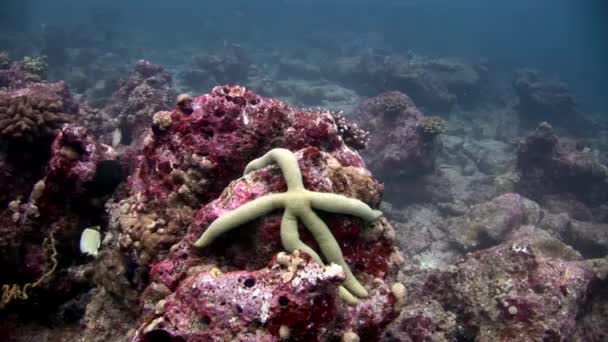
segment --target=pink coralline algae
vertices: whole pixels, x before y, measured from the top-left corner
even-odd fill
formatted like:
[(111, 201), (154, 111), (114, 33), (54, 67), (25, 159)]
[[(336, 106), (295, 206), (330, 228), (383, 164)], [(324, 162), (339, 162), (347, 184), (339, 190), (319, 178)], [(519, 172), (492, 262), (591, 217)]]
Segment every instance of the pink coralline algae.
[[(283, 334), (288, 334), (293, 341), (328, 341), (350, 331), (367, 340), (377, 340), (383, 328), (395, 317), (395, 296), (390, 289), (396, 275), (397, 266), (402, 259), (393, 242), (395, 232), (385, 219), (366, 227), (357, 219), (335, 214), (322, 214), (323, 218), (341, 247), (345, 260), (370, 293), (369, 298), (363, 300), (355, 307), (350, 307), (337, 298), (336, 289), (344, 275), (333, 266), (325, 267), (309, 262), (309, 256), (303, 253), (290, 255), (282, 252), (279, 233), (281, 217), (279, 212), (253, 221), (234, 231), (227, 233), (202, 251), (191, 246), (209, 224), (222, 214), (265, 194), (285, 191), (286, 187), (283, 176), (277, 167), (271, 166), (260, 170), (232, 182), (219, 197), (199, 210), (189, 230), (181, 242), (173, 246), (168, 258), (154, 265), (150, 273), (152, 283), (143, 294), (144, 312), (137, 341), (147, 341), (146, 336), (156, 336), (187, 341), (199, 341), (214, 336), (221, 336), (229, 340), (278, 341)], [(296, 153), (305, 186), (309, 191), (332, 192), (359, 199), (376, 207), (381, 200), (381, 187), (364, 168), (341, 164), (336, 157), (310, 146)], [(311, 246), (316, 246), (312, 237), (302, 229), (302, 241)], [(300, 285), (285, 283), (287, 279), (302, 279)], [(218, 276), (219, 268), (228, 273)], [(293, 262), (301, 266), (293, 268)]]
[[(328, 111), (294, 108), (278, 100), (261, 97), (241, 86), (220, 86), (213, 89), (211, 93), (188, 99), (186, 111), (183, 104), (172, 111), (161, 111), (153, 114), (151, 131), (142, 140), (143, 146), (136, 157), (134, 170), (129, 179), (129, 197), (118, 202), (112, 209), (112, 226), (117, 228), (122, 248), (132, 255), (138, 265), (147, 265), (163, 259), (171, 246), (180, 240), (191, 221), (193, 212), (217, 196), (233, 180), (240, 177), (247, 163), (275, 147), (283, 147), (294, 151), (308, 147), (317, 147), (307, 152), (312, 155), (320, 155), (320, 151), (331, 154), (343, 167), (361, 168), (365, 165), (360, 156), (346, 146), (332, 114)], [(382, 192), (382, 185), (376, 184), (367, 192), (375, 196)], [(348, 189), (352, 186), (337, 178), (336, 186)], [(277, 180), (274, 186), (280, 191), (283, 180)], [(323, 181), (313, 176), (307, 179), (311, 182)], [(238, 198), (242, 201), (248, 198)]]
[(146, 141), (144, 151), (132, 182), (134, 186), (152, 197), (166, 198), (168, 194), (178, 189), (181, 184), (170, 176), (180, 171), (187, 172), (190, 163), (204, 175), (207, 186), (196, 193), (203, 201), (216, 195), (233, 179), (241, 173), (247, 162), (276, 146), (296, 150), (309, 146), (319, 147), (324, 151), (335, 154), (343, 162), (361, 167), (362, 161), (354, 153), (347, 149), (338, 133), (336, 125), (329, 112), (295, 109), (278, 100), (263, 98), (240, 86), (215, 87), (211, 93), (195, 98), (192, 105), (194, 112), (186, 117), (177, 110), (165, 117), (159, 115), (153, 124), (153, 134)]
[(136, 341), (156, 341), (156, 336), (165, 336), (186, 341), (195, 341), (221, 339), (245, 341), (274, 341), (287, 326), (289, 334), (296, 340), (311, 341), (332, 325), (337, 309), (336, 289), (344, 279), (344, 275), (340, 267), (325, 267), (310, 260), (308, 255), (297, 256), (281, 253), (265, 268), (254, 272), (238, 271), (223, 274), (218, 271), (201, 272), (184, 280), (172, 295), (150, 307), (152, 320), (140, 332)]

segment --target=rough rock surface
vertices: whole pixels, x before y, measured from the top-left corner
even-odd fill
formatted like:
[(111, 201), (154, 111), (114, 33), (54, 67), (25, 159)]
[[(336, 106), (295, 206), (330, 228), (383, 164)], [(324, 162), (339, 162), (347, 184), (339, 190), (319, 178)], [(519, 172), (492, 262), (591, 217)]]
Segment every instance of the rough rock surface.
[(549, 123), (541, 123), (537, 128), (523, 139), (519, 146), (517, 154), (517, 167), (520, 173), (520, 182), (517, 189), (520, 193), (535, 200), (540, 201), (547, 195), (565, 195), (575, 199), (590, 207), (600, 206), (608, 201), (608, 167), (601, 162), (591, 149), (574, 140), (558, 137)]
[(35, 288), (52, 289), (54, 296), (45, 299), (36, 296), (37, 301), (55, 302), (77, 291), (85, 283), (83, 271), (70, 271), (72, 264), (61, 262), (74, 258), (73, 239), (79, 236), (81, 229), (87, 226), (100, 223), (90, 217), (99, 217), (98, 211), (103, 210), (103, 206), (99, 204), (99, 200), (110, 194), (122, 178), (107, 177), (107, 173), (113, 174), (120, 171), (119, 165), (114, 164), (115, 154), (110, 147), (97, 143), (91, 132), (84, 128), (67, 124), (60, 132), (52, 144), (52, 152), (43, 178), (31, 186), (31, 190), (23, 197), (15, 197), (0, 214), (1, 228), (0, 234), (0, 263), (4, 271), (0, 277), (2, 285), (2, 307), (20, 300), (28, 300)]
[(0, 88), (15, 89), (23, 88), (32, 83), (40, 82), (46, 80), (46, 67), (44, 59), (27, 57), (20, 61), (11, 61), (6, 53), (0, 53)]
[[(362, 129), (370, 132), (366, 149), (362, 152), (371, 170), (386, 184), (387, 198), (401, 204), (407, 201), (407, 196), (402, 196), (402, 192), (409, 192), (412, 186), (420, 186), (420, 184), (411, 184), (407, 182), (420, 183), (421, 176), (430, 174), (434, 171), (436, 157), (442, 145), (436, 136), (444, 132), (445, 128), (443, 121), (438, 118), (424, 116), (416, 107), (413, 101), (405, 94), (398, 92), (389, 92), (365, 100), (355, 109), (352, 116)], [(420, 197), (420, 191), (416, 191), (416, 196)]]
[(144, 140), (144, 144), (129, 181), (130, 196), (115, 203), (111, 211), (112, 223), (120, 235), (121, 245), (132, 253), (137, 263), (144, 265), (163, 258), (169, 247), (180, 239), (192, 218), (192, 212), (218, 195), (234, 179), (240, 176), (246, 164), (256, 157), (277, 146), (294, 150), (310, 146), (315, 146), (333, 155), (341, 164), (356, 167), (363, 167), (363, 161), (356, 153), (347, 148), (332, 114), (328, 111), (306, 110), (291, 107), (281, 101), (261, 97), (241, 86), (223, 86), (214, 88), (211, 93), (195, 98), (192, 105), (194, 113), (185, 116), (180, 110), (158, 113), (153, 117), (152, 132)]
[(557, 240), (532, 227), (524, 227), (519, 231), (513, 233), (506, 242), (500, 245), (468, 254), (444, 270), (432, 271), (425, 275), (419, 272), (404, 275), (406, 279), (410, 276), (408, 287), (415, 302), (433, 299), (454, 314), (458, 328), (455, 335), (447, 335), (434, 327), (438, 324), (422, 316), (409, 326), (418, 327), (428, 334), (440, 331), (445, 340), (451, 340), (455, 337), (468, 340), (495, 340), (502, 341), (531, 340), (546, 341), (580, 340), (575, 326), (579, 316), (584, 314), (598, 279), (577, 253)]
[(471, 107), (478, 98), (486, 69), (482, 66), (477, 67), (456, 60), (415, 58), (411, 56), (396, 55), (380, 56), (367, 54), (361, 57), (342, 57), (327, 65), (322, 71), (327, 77), (359, 91), (363, 94), (374, 95), (380, 92), (398, 90), (406, 93), (412, 97), (417, 104), (430, 112), (438, 114), (447, 112), (456, 104), (465, 107)]
[(435, 158), (439, 145), (435, 139), (436, 134), (425, 134), (421, 127), (425, 117), (416, 107), (413, 101), (405, 94), (398, 92), (389, 92), (363, 101), (355, 111), (353, 115), (362, 128), (370, 131), (370, 141), (364, 154), (372, 171), (385, 180), (398, 179), (421, 175), (433, 170)]
[(542, 122), (547, 121), (556, 126), (566, 131), (582, 133), (585, 130), (591, 129), (591, 123), (584, 118), (578, 110), (575, 100), (565, 83), (555, 80), (548, 80), (543, 78), (539, 71), (530, 69), (522, 69), (517, 72), (513, 85), (519, 100), (518, 111), (519, 109), (521, 123), (524, 129), (529, 129), (533, 128)]
[(446, 222), (446, 228), (456, 245), (464, 251), (469, 252), (493, 246), (502, 242), (506, 236), (514, 230), (525, 224), (536, 224), (540, 221), (541, 215), (541, 210), (538, 204), (517, 194), (512, 193), (508, 193), (495, 198), (490, 201), (479, 204), (472, 207), (462, 216), (456, 218), (450, 219)]
[(132, 73), (129, 77), (113, 95), (108, 101), (108, 105), (104, 107), (104, 111), (110, 116), (118, 120), (122, 133), (122, 143), (129, 144), (135, 139), (141, 136), (143, 131), (149, 127), (152, 121), (152, 115), (159, 111), (170, 109), (175, 97), (171, 89), (172, 83), (172, 78), (170, 74), (166, 72), (162, 66), (154, 64), (145, 60), (139, 60), (135, 65)]
[[(387, 221), (382, 220), (366, 227), (358, 220), (340, 215), (322, 215), (339, 244), (346, 260), (358, 278), (370, 292), (370, 297), (364, 300), (355, 308), (348, 307), (344, 302), (335, 299), (335, 289), (337, 278), (327, 277), (323, 268), (305, 262), (302, 272), (311, 274), (305, 277), (311, 281), (328, 282), (321, 293), (328, 294), (319, 298), (316, 291), (300, 291), (298, 287), (291, 288), (281, 284), (281, 268), (274, 263), (264, 268), (267, 262), (282, 250), (279, 233), (280, 215), (273, 214), (256, 220), (226, 235), (201, 252), (193, 247), (194, 242), (212, 221), (225, 212), (266, 194), (285, 190), (284, 179), (275, 165), (257, 171), (231, 183), (218, 198), (199, 210), (188, 232), (182, 241), (171, 248), (169, 258), (154, 265), (150, 273), (152, 284), (144, 295), (143, 301), (147, 307), (156, 307), (159, 302), (172, 303), (172, 309), (166, 314), (145, 315), (140, 331), (149, 331), (146, 327), (158, 320), (172, 322), (161, 334), (192, 341), (206, 332), (202, 327), (211, 326), (217, 330), (219, 335), (234, 339), (249, 331), (252, 320), (256, 319), (260, 336), (269, 336), (270, 340), (278, 340), (280, 325), (285, 325), (297, 340), (324, 340), (329, 337), (339, 337), (350, 329), (365, 339), (374, 339), (393, 317), (394, 295), (390, 290), (401, 257), (393, 245), (394, 231)], [(361, 159), (352, 159), (350, 164), (341, 162), (330, 154), (320, 152), (317, 148), (311, 147), (299, 151), (296, 155), (302, 171), (305, 187), (310, 191), (333, 192), (360, 199), (372, 206), (378, 206), (381, 195), (381, 187), (360, 165)], [(309, 314), (305, 303), (327, 300), (327, 304), (315, 306), (315, 318), (325, 317), (312, 328), (302, 330), (300, 318), (287, 319)], [(193, 308), (209, 308), (207, 321), (192, 327), (176, 324), (186, 319)], [(213, 319), (217, 314), (225, 315), (226, 309), (234, 317), (232, 326)], [(215, 293), (212, 297), (202, 297), (192, 293), (193, 284), (197, 288), (201, 286)], [(229, 273), (216, 279), (207, 274), (217, 266)], [(217, 305), (222, 299), (241, 304), (242, 310), (226, 304), (225, 309)], [(306, 231), (301, 231), (304, 243), (315, 246), (314, 241)], [(171, 296), (158, 296), (154, 289), (168, 289)], [(256, 296), (240, 297), (239, 292), (257, 290)], [(238, 290), (243, 286), (247, 287), (248, 278), (255, 279), (251, 290)], [(281, 310), (281, 295), (286, 296), (288, 301)], [(270, 308), (270, 316), (264, 316), (264, 304)], [(248, 309), (261, 306), (263, 310), (252, 312)], [(301, 286), (311, 286), (305, 282)], [(291, 294), (285, 294), (287, 288)], [(234, 301), (229, 298), (241, 299)]]

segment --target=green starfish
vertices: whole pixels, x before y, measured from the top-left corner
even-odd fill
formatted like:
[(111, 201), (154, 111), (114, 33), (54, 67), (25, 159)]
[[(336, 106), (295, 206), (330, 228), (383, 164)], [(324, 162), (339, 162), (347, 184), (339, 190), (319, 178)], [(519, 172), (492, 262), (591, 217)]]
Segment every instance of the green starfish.
[(341, 265), (347, 278), (339, 289), (339, 295), (349, 304), (354, 305), (358, 303), (358, 298), (364, 298), (368, 296), (367, 291), (354, 276), (344, 259), (340, 247), (328, 227), (313, 210), (313, 208), (327, 212), (357, 216), (368, 222), (374, 221), (382, 215), (380, 211), (371, 209), (368, 205), (359, 200), (332, 193), (311, 192), (305, 189), (302, 180), (301, 172), (294, 154), (289, 150), (277, 148), (268, 152), (263, 156), (250, 162), (246, 167), (244, 175), (274, 163), (279, 165), (287, 184), (287, 192), (266, 195), (247, 203), (232, 211), (221, 216), (213, 222), (195, 243), (196, 248), (209, 246), (219, 235), (280, 208), (284, 208), (280, 233), (283, 246), (289, 252), (299, 250), (308, 254), (319, 263), (323, 264), (322, 260), (316, 252), (301, 241), (298, 230), (298, 219), (302, 222), (312, 234), (326, 260)]

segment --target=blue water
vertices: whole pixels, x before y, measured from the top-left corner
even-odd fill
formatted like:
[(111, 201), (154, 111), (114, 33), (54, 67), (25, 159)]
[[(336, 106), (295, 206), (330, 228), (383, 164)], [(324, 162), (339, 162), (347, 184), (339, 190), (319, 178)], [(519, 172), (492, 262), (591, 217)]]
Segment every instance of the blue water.
[(564, 80), (574, 92), (584, 108), (594, 111), (606, 112), (608, 107), (604, 89), (608, 88), (608, 23), (604, 20), (608, 12), (608, 2), (600, 0), (526, 0), (504, 1), (472, 0), (457, 1), (447, 0), (358, 0), (354, 1), (280, 0), (253, 1), (249, 0), (215, 1), (185, 0), (178, 1), (136, 0), (118, 2), (62, 0), (53, 1), (39, 0), (2, 0), (6, 7), (27, 3), (27, 13), (20, 11), (16, 20), (15, 14), (5, 13), (4, 22), (17, 21), (31, 31), (39, 30), (42, 25), (55, 25), (72, 28), (91, 24), (94, 13), (106, 13), (100, 16), (103, 24), (117, 32), (114, 40), (127, 39), (140, 46), (159, 47), (167, 49), (186, 44), (203, 47), (227, 41), (278, 46), (290, 44), (296, 45), (312, 32), (336, 33), (344, 31), (362, 33), (374, 32), (382, 36), (389, 47), (398, 50), (410, 49), (419, 53), (443, 56), (466, 57), (472, 59), (486, 58), (494, 68), (534, 67)]

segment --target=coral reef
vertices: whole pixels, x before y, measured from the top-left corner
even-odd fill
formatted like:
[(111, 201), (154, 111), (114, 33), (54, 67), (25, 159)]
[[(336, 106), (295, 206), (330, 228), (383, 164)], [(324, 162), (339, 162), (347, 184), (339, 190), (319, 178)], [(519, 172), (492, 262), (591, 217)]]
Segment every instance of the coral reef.
[(122, 139), (121, 143), (129, 145), (136, 138), (142, 136), (142, 132), (148, 128), (152, 121), (152, 115), (159, 111), (170, 109), (174, 101), (176, 94), (171, 90), (172, 82), (172, 78), (170, 74), (166, 72), (162, 66), (154, 64), (145, 60), (139, 60), (135, 65), (133, 71), (129, 77), (112, 96), (103, 110), (111, 117), (116, 119), (122, 132)]
[(400, 180), (431, 172), (434, 167), (435, 156), (438, 150), (439, 144), (432, 138), (443, 131), (437, 121), (425, 117), (416, 107), (413, 101), (405, 94), (398, 92), (389, 92), (363, 101), (355, 110), (353, 116), (363, 129), (372, 132), (369, 136), (370, 141), (364, 154), (371, 170), (388, 182)]
[(219, 84), (247, 84), (251, 73), (256, 70), (241, 46), (235, 45), (229, 45), (223, 49), (210, 54), (196, 56), (192, 59), (191, 66), (179, 74), (180, 78), (185, 85), (197, 91), (207, 91)]
[(513, 86), (519, 99), (518, 109), (520, 113), (520, 119), (524, 129), (529, 129), (533, 128), (542, 122), (546, 121), (564, 130), (574, 132), (580, 133), (593, 128), (590, 122), (579, 112), (574, 98), (566, 85), (562, 82), (555, 80), (549, 80), (542, 78), (539, 70), (526, 69), (522, 69), (517, 71)]
[(0, 88), (16, 89), (25, 87), (29, 84), (46, 80), (47, 70), (46, 58), (43, 56), (26, 56), (20, 61), (11, 61), (6, 53), (0, 53)]
[(574, 140), (558, 137), (550, 124), (543, 122), (520, 142), (517, 154), (517, 168), (521, 175), (517, 189), (523, 194), (542, 203), (546, 195), (568, 194), (588, 206), (595, 207), (605, 204), (608, 199), (608, 167), (601, 162), (591, 149)]
[[(12, 55), (0, 54), (0, 200), (0, 341), (87, 341), (122, 342), (239, 340), (244, 341), (606, 341), (608, 334), (605, 316), (608, 305), (608, 158), (602, 113), (582, 113), (580, 109), (593, 110), (592, 95), (529, 70), (514, 71), (497, 59), (474, 63), (451, 58), (422, 56), (388, 42), (392, 39), (409, 40), (406, 36), (313, 31), (300, 41), (285, 32), (286, 44), (276, 44), (257, 26), (245, 33), (237, 28), (251, 19), (240, 3), (232, 13), (217, 13), (224, 24), (239, 21), (232, 35), (219, 34), (215, 20), (186, 20), (191, 14), (178, 12), (191, 35), (183, 45), (172, 39), (161, 44), (129, 38), (128, 25), (107, 25), (116, 13), (102, 5), (91, 13), (91, 24), (72, 28), (51, 23), (29, 33), (0, 35), (0, 44)], [(576, 91), (584, 101), (579, 108), (572, 94)]]
[(346, 57), (338, 58), (335, 62), (327, 64), (323, 71), (328, 77), (359, 91), (364, 94), (374, 95), (380, 92), (397, 90), (407, 93), (420, 106), (433, 113), (440, 114), (447, 112), (456, 104), (465, 107), (470, 107), (478, 103), (481, 96), (481, 86), (484, 80), (484, 76), (487, 71), (484, 66), (474, 66), (460, 61), (443, 58), (437, 59), (430, 59), (395, 54), (387, 56), (380, 56), (372, 54), (365, 55), (361, 57)]
[[(446, 271), (432, 272), (425, 277), (419, 289), (412, 289), (414, 295), (427, 296), (437, 301), (456, 315), (455, 319), (460, 328), (455, 335), (477, 340), (577, 340), (576, 329), (577, 316), (584, 314), (583, 307), (589, 299), (589, 293), (597, 279), (591, 269), (583, 262), (577, 260), (576, 256), (569, 257), (568, 247), (553, 238), (544, 239), (529, 229), (513, 236), (506, 242), (498, 246), (469, 254), (458, 261)], [(423, 320), (419, 319), (420, 324), (424, 324)]]
[(55, 83), (35, 83), (17, 90), (0, 91), (0, 136), (6, 140), (24, 140), (30, 142), (40, 139), (54, 138), (63, 123), (70, 121), (78, 112), (78, 105), (71, 96), (66, 83), (62, 82)]
[(185, 116), (179, 108), (171, 112), (162, 112), (154, 115), (152, 133), (145, 137), (142, 151), (138, 157), (130, 182), (131, 196), (117, 203), (112, 215), (114, 224), (120, 232), (123, 246), (130, 249), (131, 244), (142, 245), (143, 239), (156, 242), (144, 244), (155, 249), (137, 251), (135, 257), (141, 264), (149, 264), (151, 260), (162, 258), (170, 245), (178, 241), (188, 223), (188, 214), (181, 215), (176, 212), (187, 213), (217, 196), (229, 182), (240, 175), (252, 156), (265, 152), (276, 146), (297, 150), (307, 146), (316, 146), (332, 154), (342, 163), (355, 167), (361, 166), (364, 162), (355, 153), (346, 147), (330, 112), (298, 109), (276, 100), (263, 98), (240, 86), (215, 87), (211, 93), (194, 98), (192, 103), (193, 113)]
[(104, 209), (99, 203), (112, 192), (115, 187), (122, 179), (120, 175), (120, 166), (114, 162), (116, 155), (110, 147), (97, 143), (91, 132), (84, 128), (66, 124), (52, 143), (50, 159), (46, 165), (43, 178), (31, 186), (29, 194), (25, 199), (18, 194), (0, 214), (2, 224), (0, 241), (1, 263), (4, 271), (0, 277), (0, 281), (3, 285), (3, 304), (13, 304), (15, 299), (27, 300), (31, 297), (33, 288), (39, 293), (51, 292), (55, 295), (45, 299), (36, 294), (35, 303), (52, 303), (73, 295), (81, 290), (84, 281), (74, 273), (70, 276), (71, 262), (66, 262), (75, 253), (70, 242), (91, 219), (100, 215), (96, 213)]
[[(259, 336), (279, 336), (280, 325), (285, 325), (289, 331), (298, 332), (294, 337), (320, 339), (324, 335), (338, 337), (350, 330), (363, 338), (375, 338), (394, 315), (393, 308), (396, 299), (390, 290), (400, 258), (398, 251), (392, 245), (393, 238), (392, 227), (383, 219), (366, 228), (358, 219), (337, 214), (322, 214), (323, 219), (336, 239), (346, 261), (369, 293), (355, 308), (336, 300), (337, 288), (346, 277), (341, 267), (329, 265), (325, 270), (339, 270), (340, 276), (329, 276), (321, 265), (309, 263), (309, 254), (287, 256), (283, 254), (275, 255), (281, 250), (280, 217), (274, 214), (253, 221), (241, 229), (253, 230), (251, 234), (243, 234), (239, 229), (228, 232), (200, 252), (191, 246), (200, 236), (222, 214), (240, 207), (245, 203), (270, 193), (284, 190), (287, 186), (277, 166), (269, 166), (250, 173), (229, 185), (218, 198), (199, 210), (192, 225), (182, 241), (171, 248), (169, 258), (158, 263), (151, 270), (152, 285), (144, 292), (143, 303), (150, 310), (160, 305), (164, 305), (164, 312), (145, 314), (139, 334), (161, 329), (156, 334), (191, 340), (209, 332), (203, 327), (210, 326), (215, 334), (234, 339), (245, 335), (251, 321), (257, 320), (263, 323), (257, 328)], [(380, 200), (381, 189), (363, 168), (341, 163), (331, 155), (310, 147), (297, 152), (296, 156), (306, 188), (310, 191), (331, 193), (336, 192), (376, 206)], [(299, 332), (301, 321), (284, 317), (300, 317), (306, 309), (292, 303), (310, 303), (326, 292), (328, 305), (315, 305), (316, 317), (324, 316), (323, 323), (332, 328)], [(317, 283), (316, 289), (323, 289), (321, 293), (285, 288), (281, 279), (299, 279), (299, 268), (284, 270), (278, 265), (294, 258), (300, 258), (307, 279)], [(187, 312), (200, 312), (199, 308), (208, 308), (206, 313), (197, 316), (204, 319), (200, 326), (189, 328), (181, 323), (189, 321)], [(253, 288), (243, 293), (242, 309), (227, 304), (237, 292), (235, 286)], [(199, 284), (216, 295), (209, 297), (196, 296), (200, 289), (193, 292), (192, 284)], [(301, 231), (301, 240), (309, 246), (316, 246), (315, 239), (307, 231)], [(230, 313), (236, 317), (234, 325), (224, 326), (224, 321), (214, 319)], [(155, 292), (155, 288), (165, 288), (174, 294), (160, 296)], [(227, 274), (213, 278), (214, 267), (219, 267)], [(266, 320), (276, 315), (279, 325), (269, 324)], [(247, 296), (248, 291), (256, 291), (256, 297)], [(259, 317), (268, 309), (271, 315)], [(328, 279), (328, 286), (324, 286), (322, 279)], [(261, 306), (261, 311), (248, 309)], [(276, 260), (264, 268), (270, 259)], [(227, 303), (224, 307), (216, 305), (222, 302)], [(311, 283), (301, 282), (305, 288)], [(280, 295), (288, 297), (281, 301)], [(170, 322), (166, 327), (161, 322)]]
[(439, 117), (426, 117), (417, 126), (419, 130), (422, 134), (425, 140), (431, 140), (435, 137), (441, 134), (445, 134), (447, 131), (447, 125), (446, 121)]

